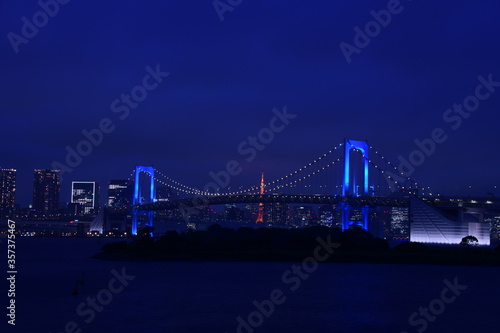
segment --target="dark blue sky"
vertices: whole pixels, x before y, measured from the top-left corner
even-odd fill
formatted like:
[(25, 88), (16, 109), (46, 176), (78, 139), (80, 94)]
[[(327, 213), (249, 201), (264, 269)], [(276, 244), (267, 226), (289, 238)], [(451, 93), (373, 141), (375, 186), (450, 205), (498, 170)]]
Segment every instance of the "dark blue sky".
[[(413, 140), (429, 138), (433, 129), (442, 128), (448, 137), (413, 175), (420, 183), (432, 186), (441, 193), (453, 193), (473, 186), (472, 193), (483, 195), (500, 185), (498, 174), (500, 159), (496, 145), (500, 140), (500, 88), (492, 94), (455, 130), (442, 119), (445, 111), (475, 92), (479, 74), (500, 82), (499, 3), (494, 0), (432, 2), (427, 0), (402, 1), (399, 13), (348, 63), (339, 46), (342, 41), (354, 45), (355, 25), (363, 29), (373, 18), (369, 13), (387, 8), (388, 1), (294, 1), (244, 0), (221, 20), (210, 1), (72, 1), (60, 7), (58, 13), (16, 52), (8, 38), (10, 31), (21, 36), (24, 16), (31, 21), (40, 8), (36, 1), (0, 1), (0, 75), (2, 129), (0, 167), (18, 168), (18, 202), (24, 205), (31, 203), (33, 168), (50, 168), (53, 161), (64, 163), (67, 146), (75, 147), (84, 137), (81, 130), (96, 128), (103, 117), (111, 119), (115, 128), (71, 174), (64, 175), (62, 201), (68, 200), (70, 180), (96, 180), (104, 185), (109, 179), (126, 178), (136, 164), (154, 165), (173, 178), (192, 186), (202, 186), (209, 181), (209, 172), (223, 169), (228, 160), (244, 160), (236, 148), (241, 142), (268, 125), (275, 107), (281, 110), (286, 105), (289, 113), (298, 115), (252, 162), (244, 164), (244, 172), (232, 180), (232, 185), (257, 183), (262, 169), (272, 178), (292, 171), (340, 143), (343, 138), (366, 139), (395, 163), (400, 155), (407, 157), (416, 147)], [(112, 102), (143, 82), (147, 66), (157, 66), (170, 75), (121, 121), (111, 108)]]

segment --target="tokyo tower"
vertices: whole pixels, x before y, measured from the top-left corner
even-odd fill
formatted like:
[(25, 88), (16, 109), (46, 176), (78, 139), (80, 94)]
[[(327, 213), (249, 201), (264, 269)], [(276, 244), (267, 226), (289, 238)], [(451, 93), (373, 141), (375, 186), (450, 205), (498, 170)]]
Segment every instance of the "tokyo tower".
[[(259, 203), (258, 214), (257, 218), (256, 223), (263, 223), (264, 211), (264, 203)], [(260, 195), (263, 195), (265, 190), (264, 172), (262, 172), (262, 176), (260, 186)]]

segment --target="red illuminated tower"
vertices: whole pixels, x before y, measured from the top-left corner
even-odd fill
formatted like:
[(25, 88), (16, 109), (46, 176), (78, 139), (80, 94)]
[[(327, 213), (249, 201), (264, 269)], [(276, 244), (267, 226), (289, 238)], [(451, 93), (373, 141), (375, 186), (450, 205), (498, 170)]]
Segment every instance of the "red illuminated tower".
[[(256, 223), (263, 223), (264, 211), (264, 203), (259, 203), (258, 214), (257, 218)], [(263, 195), (265, 191), (265, 185), (264, 176), (264, 172), (262, 172), (262, 176), (260, 186), (260, 195)]]

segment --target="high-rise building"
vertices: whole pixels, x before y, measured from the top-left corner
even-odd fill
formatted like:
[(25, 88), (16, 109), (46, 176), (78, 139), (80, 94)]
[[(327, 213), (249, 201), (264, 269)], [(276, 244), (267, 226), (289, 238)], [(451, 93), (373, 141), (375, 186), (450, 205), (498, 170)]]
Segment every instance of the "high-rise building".
[(96, 182), (82, 181), (72, 181), (72, 188), (71, 203), (77, 205), (77, 215), (88, 215), (93, 213), (97, 210), (99, 206), (98, 199), (98, 187)]
[(320, 220), (320, 224), (325, 226), (332, 227), (336, 227), (335, 223), (335, 206), (333, 205), (323, 205), (318, 209), (318, 213)]
[(132, 201), (132, 190), (131, 181), (127, 180), (111, 180), (108, 184), (108, 195), (107, 206), (114, 208), (118, 208), (130, 206)]
[(0, 219), (5, 219), (13, 217), (14, 213), (15, 205), (16, 179), (16, 169), (0, 169)]
[(40, 169), (34, 169), (34, 181), (33, 204), (33, 208), (36, 212), (44, 215), (55, 214), (57, 213), (59, 208), (60, 186), (60, 170)]
[(224, 215), (224, 219), (227, 221), (240, 221), (240, 223), (243, 219), (244, 215), (243, 211), (236, 206), (236, 204), (227, 204), (225, 208)]
[(293, 223), (295, 227), (303, 227), (310, 226), (313, 224), (314, 212), (313, 208), (310, 206), (298, 206), (294, 208), (293, 219)]
[(406, 207), (391, 207), (391, 217), (390, 226), (391, 234), (394, 238), (403, 239), (409, 239), (410, 226), (408, 208)]
[(500, 240), (500, 216), (496, 211), (495, 213), (491, 212), (487, 212), (487, 216), (485, 216), (484, 221), (485, 222), (490, 224), (491, 238), (492, 240), (496, 241)]
[(264, 221), (269, 224), (271, 224), (274, 226), (286, 226), (290, 220), (289, 215), (290, 206), (286, 203), (276, 202), (274, 203), (266, 204), (264, 207)]

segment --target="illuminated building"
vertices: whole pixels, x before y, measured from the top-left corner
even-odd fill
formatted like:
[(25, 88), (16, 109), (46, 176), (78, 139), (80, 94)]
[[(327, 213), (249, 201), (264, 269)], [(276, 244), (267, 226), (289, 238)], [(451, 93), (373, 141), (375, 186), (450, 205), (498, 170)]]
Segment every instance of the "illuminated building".
[(409, 239), (409, 228), (410, 226), (408, 212), (408, 208), (404, 207), (391, 207), (390, 228), (390, 235), (398, 239)]
[(227, 204), (225, 208), (224, 215), (224, 219), (227, 221), (243, 221), (244, 214), (245, 213), (234, 204)]
[(132, 199), (132, 191), (131, 182), (128, 180), (111, 180), (108, 184), (108, 195), (107, 204), (109, 207), (116, 208), (126, 207), (130, 206)]
[(485, 218), (485, 222), (489, 223), (490, 225), (491, 235), (491, 239), (495, 241), (499, 241), (500, 239), (500, 215), (495, 214), (493, 215)]
[(331, 227), (335, 227), (336, 225), (334, 224), (335, 218), (335, 209), (333, 205), (324, 205), (321, 207), (319, 207), (318, 213), (320, 220), (320, 224), (326, 226)]
[(413, 242), (430, 243), (451, 244), (460, 244), (462, 238), (470, 235), (477, 238), (479, 245), (490, 245), (490, 227), (489, 223), (477, 222), (456, 222), (442, 216), (438, 211), (419, 199), (411, 197), (411, 208), (412, 220), (410, 226), (410, 240)]
[(296, 227), (305, 227), (310, 226), (313, 224), (314, 212), (313, 208), (310, 206), (297, 206), (294, 209), (293, 217), (294, 215), (293, 224)]
[(14, 213), (15, 205), (16, 183), (16, 169), (0, 169), (0, 219), (9, 218), (13, 217)]
[(285, 203), (279, 202), (265, 204), (264, 213), (266, 223), (272, 224), (274, 226), (284, 226), (288, 224), (289, 216), (289, 205)]
[(80, 181), (72, 181), (72, 188), (71, 203), (76, 204), (78, 208), (77, 215), (88, 215), (94, 213), (99, 206), (98, 199), (98, 188), (96, 182)]
[(40, 169), (34, 169), (34, 181), (33, 204), (33, 209), (38, 213), (44, 215), (56, 214), (59, 208), (60, 188), (60, 170)]

